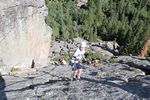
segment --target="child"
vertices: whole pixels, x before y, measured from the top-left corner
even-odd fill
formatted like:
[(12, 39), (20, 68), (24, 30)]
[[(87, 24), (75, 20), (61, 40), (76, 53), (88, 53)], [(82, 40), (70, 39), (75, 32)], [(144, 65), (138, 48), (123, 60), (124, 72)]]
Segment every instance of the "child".
[(73, 80), (78, 80), (76, 79), (80, 80), (80, 78), (82, 71), (81, 61), (84, 56), (85, 52), (86, 43), (84, 41), (82, 42), (81, 42), (80, 46), (75, 52), (72, 58), (71, 57), (70, 65), (72, 66), (73, 76)]

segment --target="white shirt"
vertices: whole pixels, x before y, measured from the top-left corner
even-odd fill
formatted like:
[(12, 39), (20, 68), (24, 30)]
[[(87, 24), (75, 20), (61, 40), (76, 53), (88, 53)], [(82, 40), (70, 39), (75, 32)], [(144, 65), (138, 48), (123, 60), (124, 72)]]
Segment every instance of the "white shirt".
[(85, 50), (82, 50), (82, 51), (78, 48), (75, 52), (73, 56), (74, 56), (78, 59), (80, 59), (78, 60), (82, 59), (83, 56), (84, 58)]
[[(80, 60), (84, 57), (85, 51), (86, 50), (82, 50), (82, 51), (78, 48), (75, 52), (73, 56), (77, 58), (79, 60)], [(71, 62), (74, 63), (75, 59), (73, 58), (72, 57)]]

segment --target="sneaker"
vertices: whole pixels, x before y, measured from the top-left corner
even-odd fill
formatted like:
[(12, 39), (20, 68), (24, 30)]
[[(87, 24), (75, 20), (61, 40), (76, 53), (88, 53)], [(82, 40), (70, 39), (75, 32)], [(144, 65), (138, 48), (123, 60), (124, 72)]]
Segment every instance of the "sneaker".
[(73, 81), (76, 81), (77, 79), (78, 78), (73, 78)]
[(77, 77), (77, 80), (81, 80), (81, 78), (79, 77)]

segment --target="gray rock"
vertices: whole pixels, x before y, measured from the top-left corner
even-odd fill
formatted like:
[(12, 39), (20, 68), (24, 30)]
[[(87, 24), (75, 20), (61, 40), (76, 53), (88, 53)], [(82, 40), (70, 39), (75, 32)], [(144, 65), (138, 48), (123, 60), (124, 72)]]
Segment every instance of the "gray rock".
[(102, 56), (107, 56), (111, 57), (114, 56), (112, 53), (106, 50), (101, 47), (94, 45), (96, 46), (91, 46), (91, 47), (93, 50), (93, 52), (98, 52), (96, 51), (101, 52)]
[(113, 41), (108, 41), (106, 44), (106, 48), (110, 51), (118, 53), (119, 51), (118, 50), (119, 46), (117, 42)]
[(74, 38), (73, 41), (76, 46), (80, 46), (80, 43), (83, 41), (87, 43), (89, 42), (79, 37), (78, 38)]
[(79, 7), (83, 5), (86, 5), (88, 2), (88, 0), (76, 0), (77, 4), (78, 7), (79, 5)]
[[(132, 100), (145, 100), (150, 99), (149, 94), (149, 76), (143, 77), (143, 72), (141, 70), (130, 67), (128, 65), (115, 63), (113, 64), (109, 64), (99, 65), (98, 67), (94, 67), (86, 65), (86, 66), (83, 73), (82, 74), (81, 81), (71, 81), (71, 70), (70, 66), (51, 66), (38, 70), (38, 72), (28, 73), (16, 74), (12, 76), (3, 76), (3, 88), (0, 88), (0, 94), (5, 94), (5, 97), (9, 100), (23, 100), (27, 99), (32, 100), (38, 99), (59, 100), (71, 100), (104, 100), (113, 99), (121, 100), (119, 99)], [(147, 92), (147, 94), (143, 93)], [(142, 84), (140, 85), (137, 84)]]
[(148, 76), (142, 76), (140, 75), (133, 78), (130, 78), (129, 81), (130, 85), (133, 86), (134, 89), (136, 90), (135, 93), (140, 96), (146, 98), (150, 98), (150, 75)]
[(115, 61), (122, 64), (126, 64), (132, 67), (138, 68), (143, 70), (144, 71), (148, 74), (150, 71), (150, 63), (146, 58), (133, 56), (119, 56), (118, 58), (114, 59)]
[(49, 52), (49, 47), (52, 30), (46, 25), (44, 20), (46, 15), (47, 15), (47, 9), (44, 0), (1, 0), (0, 5), (0, 59), (2, 64), (0, 67), (3, 66), (7, 67), (14, 66), (20, 66), (27, 67), (31, 66), (32, 59), (36, 60), (35, 61), (35, 64), (39, 66), (43, 65), (43, 66), (47, 65), (48, 58)]
[[(119, 52), (118, 47), (119, 49), (119, 46), (117, 42), (113, 41), (106, 41), (98, 40), (98, 42), (94, 42), (90, 44), (94, 47), (98, 47), (104, 50), (101, 51), (105, 53), (103, 54), (107, 53), (105, 54), (108, 55), (112, 56), (114, 54), (118, 54)], [(109, 52), (109, 53), (108, 54), (108, 52)]]

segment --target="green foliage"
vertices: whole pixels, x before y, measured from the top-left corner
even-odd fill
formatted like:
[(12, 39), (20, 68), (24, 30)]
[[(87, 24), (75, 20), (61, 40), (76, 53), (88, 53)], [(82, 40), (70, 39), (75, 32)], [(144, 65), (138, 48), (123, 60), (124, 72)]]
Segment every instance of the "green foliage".
[(116, 63), (115, 58), (116, 58), (118, 57), (112, 56), (108, 61), (111, 63)]
[(96, 52), (88, 55), (90, 55), (90, 58), (100, 58), (102, 55), (103, 54), (99, 51)]
[(68, 64), (70, 60), (70, 56), (69, 52), (62, 52), (56, 56), (53, 60), (55, 63), (59, 64), (61, 62), (58, 62), (62, 59), (64, 59)]
[(58, 61), (62, 58), (61, 57), (60, 55), (56, 55), (58, 56), (54, 56), (56, 57), (51, 60), (55, 63), (53, 64), (59, 64), (60, 62)]
[(92, 52), (94, 51), (90, 48), (91, 49), (88, 49), (86, 53), (88, 54), (87, 59), (94, 59), (99, 58), (103, 55), (102, 54), (100, 51)]
[(46, 18), (46, 23), (50, 26), (52, 27), (53, 31), (53, 36), (61, 39), (65, 41), (66, 41), (75, 37), (78, 37), (77, 22), (78, 18), (76, 16), (78, 15), (75, 13), (79, 12), (76, 10), (78, 10), (73, 1), (63, 0), (62, 1), (58, 0), (50, 1), (52, 0), (46, 0), (46, 3), (48, 7), (48, 11), (49, 13), (47, 17)]
[(20, 70), (20, 69), (16, 67), (12, 67), (10, 71), (13, 73)]
[(150, 35), (150, 0), (88, 0), (88, 3), (86, 7), (82, 8), (77, 7), (75, 0), (46, 0), (46, 3), (48, 7), (48, 11), (49, 13), (45, 20), (48, 25), (52, 27), (53, 31), (53, 36), (61, 39), (66, 41), (70, 39), (72, 39), (76, 37), (81, 37), (90, 41), (96, 41), (97, 39), (108, 40), (114, 40), (116, 37), (116, 40), (122, 48), (120, 51), (121, 54), (130, 54), (137, 55), (139, 50), (142, 48), (144, 42)]
[(70, 54), (67, 52), (65, 52), (62, 56), (65, 60), (68, 64), (70, 60)]

